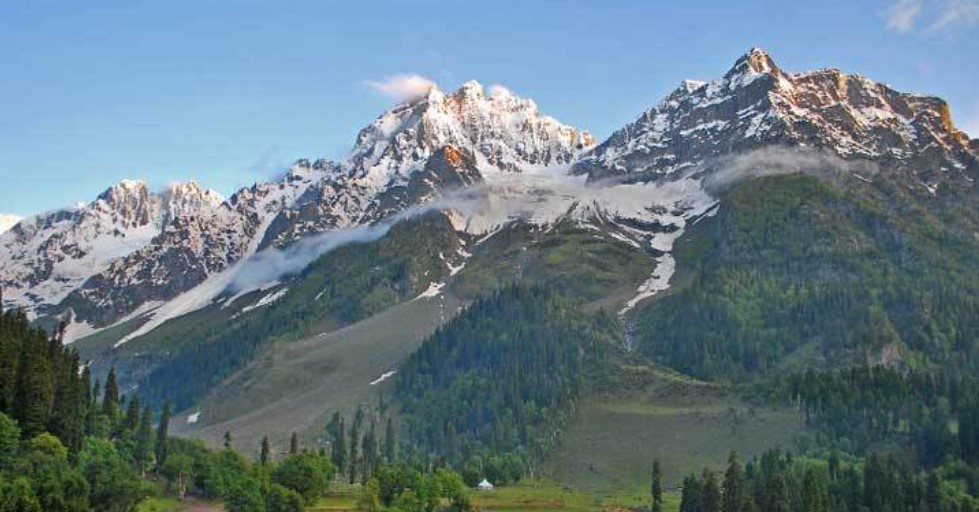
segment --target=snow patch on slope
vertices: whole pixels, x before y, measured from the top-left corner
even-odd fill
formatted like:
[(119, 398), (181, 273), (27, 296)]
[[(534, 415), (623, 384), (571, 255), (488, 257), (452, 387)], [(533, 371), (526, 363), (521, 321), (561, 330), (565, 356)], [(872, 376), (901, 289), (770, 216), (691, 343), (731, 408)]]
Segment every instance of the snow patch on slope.
[(416, 299), (436, 297), (440, 295), (443, 288), (445, 287), (446, 283), (434, 283), (434, 282), (430, 284), (428, 289), (420, 294), (416, 298)]
[(10, 229), (15, 225), (22, 220), (22, 217), (14, 215), (8, 214), (0, 214), (0, 234), (4, 233)]
[(392, 370), (385, 372), (375, 379), (369, 383), (370, 386), (374, 386), (383, 382), (391, 377), (396, 374), (396, 370)]
[(289, 290), (288, 286), (264, 296), (256, 303), (248, 306), (243, 307), (240, 311), (240, 313), (245, 313), (266, 306), (270, 305), (285, 296)]

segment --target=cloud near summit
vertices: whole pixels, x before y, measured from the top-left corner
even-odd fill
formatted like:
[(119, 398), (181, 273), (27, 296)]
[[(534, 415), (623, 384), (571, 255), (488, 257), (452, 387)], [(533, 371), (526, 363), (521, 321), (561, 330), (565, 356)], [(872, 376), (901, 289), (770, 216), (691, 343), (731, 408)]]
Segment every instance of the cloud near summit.
[(885, 18), (888, 29), (903, 33), (910, 32), (914, 27), (922, 8), (922, 0), (900, 0), (887, 9), (883, 14)]
[(435, 86), (435, 82), (429, 78), (416, 74), (399, 74), (391, 76), (379, 81), (370, 80), (365, 82), (366, 86), (396, 101), (400, 102), (414, 100), (427, 94), (431, 88)]
[(979, 0), (892, 0), (891, 5), (882, 12), (887, 28), (892, 31), (900, 33), (912, 33), (921, 25), (924, 32), (932, 35), (946, 32), (951, 29), (964, 29), (979, 25)]

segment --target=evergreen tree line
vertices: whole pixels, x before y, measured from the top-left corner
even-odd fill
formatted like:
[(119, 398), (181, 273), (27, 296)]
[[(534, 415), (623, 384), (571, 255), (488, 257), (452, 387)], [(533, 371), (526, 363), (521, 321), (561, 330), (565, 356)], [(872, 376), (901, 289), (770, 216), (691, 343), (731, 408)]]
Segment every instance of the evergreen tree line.
[[(720, 476), (706, 469), (701, 474), (691, 474), (683, 479), (679, 512), (854, 512), (975, 512), (977, 499), (961, 491), (958, 480), (936, 472), (917, 472), (900, 457), (873, 453), (866, 458), (844, 461), (835, 454), (826, 461), (814, 459), (796, 459), (778, 450), (772, 450), (742, 465), (735, 453), (731, 454), (726, 470)], [(653, 492), (653, 510), (658, 505)]]
[[(288, 455), (281, 461), (274, 461), (274, 450), (267, 436), (262, 439), (258, 462), (252, 470), (257, 476), (250, 486), (266, 490), (269, 481), (300, 493), (304, 503), (310, 505), (327, 490), (331, 482), (360, 486), (359, 509), (368, 511), (411, 512), (464, 511), (472, 508), (463, 478), (439, 460), (433, 460), (425, 454), (403, 450), (399, 444), (395, 421), (389, 417), (382, 422), (359, 408), (350, 422), (336, 411), (325, 427), (326, 443), (313, 450), (303, 447), (296, 433), (290, 437)], [(219, 460), (217, 464), (195, 464), (202, 476), (195, 479), (201, 494), (217, 497), (225, 495), (221, 488), (221, 477), (214, 476), (216, 468), (229, 465)], [(231, 450), (231, 433), (226, 435), (226, 451)], [(383, 436), (378, 425), (384, 423)], [(218, 474), (228, 470), (216, 469)], [(316, 475), (316, 480), (310, 480), (311, 475)], [(236, 465), (242, 467), (240, 460)]]
[(141, 404), (140, 395), (122, 396), (114, 370), (109, 371), (104, 386), (97, 380), (93, 384), (87, 368), (79, 372), (78, 353), (63, 345), (63, 325), (51, 338), (41, 329), (31, 326), (22, 311), (0, 313), (0, 401), (0, 512), (132, 512), (142, 500), (159, 493), (161, 486), (181, 499), (189, 492), (209, 498), (223, 499), (229, 512), (301, 512), (322, 495), (335, 472), (328, 457), (296, 450), (280, 463), (251, 464), (232, 448), (229, 434), (224, 451), (211, 451), (199, 442), (169, 438), (170, 408), (167, 403), (157, 418), (150, 406)]
[(372, 477), (380, 466), (396, 464), (400, 458), (396, 427), (392, 418), (388, 417), (384, 423), (384, 432), (379, 432), (378, 420), (374, 418), (367, 420), (363, 409), (359, 407), (350, 423), (336, 411), (325, 428), (326, 438), (329, 442), (329, 454), (334, 467), (338, 468), (339, 474), (352, 484), (356, 482), (365, 483)]
[(142, 406), (136, 395), (127, 401), (119, 393), (114, 372), (109, 373), (103, 392), (97, 380), (93, 385), (88, 368), (80, 371), (78, 353), (64, 346), (64, 324), (51, 336), (31, 325), (21, 311), (0, 312), (0, 511), (130, 511), (151, 491), (139, 477), (148, 471), (160, 468), (167, 458), (169, 409), (165, 408), (155, 429), (153, 410)]
[(903, 372), (893, 368), (879, 367), (858, 367), (840, 371), (808, 371), (778, 378), (757, 387), (758, 393), (768, 399), (790, 405), (803, 413), (808, 424), (818, 427), (832, 447), (861, 454), (884, 441), (914, 454), (918, 465), (928, 468), (960, 460), (979, 469), (979, 380), (972, 377), (953, 377), (933, 372), (911, 371)]
[(714, 221), (698, 224), (674, 251), (678, 267), (689, 273), (685, 284), (636, 313), (636, 334), (642, 354), (680, 371), (710, 380), (749, 380), (769, 371), (794, 352), (805, 349), (832, 362), (874, 357), (885, 349), (899, 350), (905, 358), (930, 362), (948, 372), (967, 376), (979, 368), (979, 244), (971, 234), (977, 228), (938, 220), (925, 211), (897, 213), (891, 204), (837, 189), (812, 176), (782, 176), (749, 181), (727, 194)]
[(207, 450), (200, 440), (173, 439), (170, 460), (162, 469), (171, 490), (181, 497), (190, 493), (209, 499), (223, 500), (224, 508), (230, 512), (300, 512), (313, 505), (327, 492), (336, 472), (327, 455), (316, 451), (300, 450), (297, 440), (286, 456), (279, 460), (273, 460), (268, 438), (262, 440), (260, 461), (251, 462), (234, 448), (232, 433), (225, 433), (224, 449), (215, 451)]
[(582, 314), (561, 296), (546, 289), (511, 285), (478, 299), (464, 312), (427, 339), (399, 370), (396, 392), (401, 404), (407, 443), (419, 449), (443, 456), (456, 467), (468, 468), (464, 473), (494, 473), (499, 483), (515, 480), (554, 445), (563, 426), (572, 413), (590, 375), (604, 370), (618, 325), (604, 313), (594, 318)]

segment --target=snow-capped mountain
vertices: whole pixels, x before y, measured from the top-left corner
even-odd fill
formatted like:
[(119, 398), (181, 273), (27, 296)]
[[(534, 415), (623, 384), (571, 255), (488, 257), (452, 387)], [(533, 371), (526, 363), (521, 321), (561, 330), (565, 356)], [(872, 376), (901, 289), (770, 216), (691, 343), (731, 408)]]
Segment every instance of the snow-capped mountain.
[(953, 126), (948, 105), (939, 98), (898, 92), (885, 85), (834, 68), (793, 74), (780, 69), (766, 52), (756, 48), (741, 57), (722, 78), (709, 82), (685, 81), (663, 101), (614, 134), (577, 163), (573, 172), (588, 175), (592, 180), (621, 175), (669, 176), (684, 170), (710, 166), (716, 159), (769, 146), (805, 147), (828, 151), (846, 160), (872, 160), (892, 169), (912, 169), (924, 186), (932, 190), (947, 179), (970, 182), (979, 174), (979, 142)]
[[(881, 84), (833, 69), (791, 74), (780, 69), (765, 52), (755, 49), (740, 58), (722, 78), (708, 83), (687, 81), (656, 106), (597, 146), (589, 134), (543, 115), (534, 103), (496, 86), (487, 94), (479, 83), (468, 82), (450, 94), (433, 87), (427, 95), (387, 111), (360, 132), (348, 158), (342, 162), (298, 160), (283, 178), (240, 190), (225, 200), (193, 183), (174, 185), (156, 194), (140, 182), (121, 182), (87, 205), (28, 218), (0, 236), (0, 283), (5, 289), (4, 300), (40, 316), (72, 309), (76, 319), (102, 328), (137, 312), (146, 312), (201, 287), (211, 290), (172, 310), (179, 313), (212, 295), (236, 265), (262, 250), (287, 247), (311, 235), (374, 224), (416, 205), (444, 198), (453, 190), (478, 184), (484, 202), (452, 205), (450, 215), (456, 229), (472, 234), (487, 234), (514, 220), (545, 227), (567, 218), (656, 256), (659, 266), (640, 297), (669, 285), (672, 243), (690, 222), (710, 212), (717, 200), (706, 192), (700, 178), (725, 158), (768, 147), (815, 148), (849, 161), (872, 161), (914, 177), (912, 185), (934, 193), (941, 184), (955, 182), (959, 189), (974, 188), (979, 172), (979, 143), (952, 126), (947, 106), (941, 99), (898, 92)], [(626, 183), (601, 185), (610, 176), (628, 176)], [(596, 186), (585, 186), (583, 174)]]
[(471, 80), (449, 95), (434, 86), (424, 98), (400, 106), (386, 113), (359, 133), (355, 147), (348, 159), (348, 166), (356, 171), (358, 183), (384, 185), (394, 177), (407, 175), (437, 149), (447, 145), (454, 145), (468, 150), (477, 156), (481, 169), (517, 172), (554, 165), (570, 163), (581, 150), (589, 148), (595, 142), (589, 133), (564, 125), (540, 112), (532, 100), (521, 98), (502, 87), (492, 87), (488, 96), (480, 83)]
[[(151, 240), (135, 250), (113, 259), (105, 269), (92, 275), (69, 295), (62, 305), (73, 309), (80, 319), (98, 325), (108, 325), (133, 312), (155, 307), (199, 285), (210, 277), (223, 271), (231, 265), (256, 252), (267, 228), (282, 210), (295, 204), (311, 185), (323, 179), (324, 173), (297, 162), (282, 180), (254, 185), (236, 192), (226, 201), (196, 209), (192, 209), (167, 217), (168, 221)], [(183, 201), (174, 204), (186, 205), (194, 202)]]
[(108, 189), (90, 204), (29, 219), (0, 238), (0, 282), (7, 290), (4, 300), (38, 314), (73, 309), (77, 320), (104, 327), (135, 312), (147, 311), (197, 286), (261, 249), (286, 246), (308, 235), (373, 223), (415, 204), (430, 201), (446, 190), (479, 182), (482, 173), (525, 172), (573, 161), (577, 154), (595, 143), (589, 135), (541, 114), (533, 102), (496, 87), (488, 97), (477, 82), (469, 82), (450, 95), (433, 88), (427, 96), (388, 111), (361, 132), (348, 160), (340, 164), (322, 160), (298, 160), (283, 179), (242, 189), (224, 201), (214, 192), (203, 190), (194, 183), (175, 185), (160, 193), (151, 193), (144, 183), (127, 181)]
[(0, 214), (0, 234), (4, 233), (10, 229), (19, 222), (23, 219), (19, 216), (8, 214)]
[[(389, 110), (359, 132), (355, 145), (346, 161), (339, 165), (319, 161), (311, 165), (313, 169), (332, 167), (326, 179), (311, 188), (295, 207), (282, 212), (272, 225), (262, 244), (263, 248), (271, 245), (282, 246), (306, 235), (375, 221), (399, 209), (432, 196), (436, 188), (445, 185), (423, 180), (413, 180), (413, 175), (421, 170), (431, 156), (448, 146), (473, 156), (481, 175), (511, 172), (531, 172), (556, 165), (570, 164), (583, 151), (596, 144), (590, 133), (562, 124), (551, 117), (543, 115), (532, 100), (521, 98), (503, 87), (493, 87), (487, 96), (479, 82), (469, 81), (450, 94), (433, 87), (425, 96)], [(391, 194), (390, 190), (406, 187), (412, 190), (411, 195)], [(391, 202), (396, 196), (403, 196), (399, 205)]]
[(209, 211), (221, 203), (221, 197), (213, 192), (202, 189), (195, 183), (172, 185), (160, 194), (151, 193), (144, 181), (124, 181), (106, 190), (90, 203), (25, 219), (0, 236), (0, 282), (6, 290), (5, 300), (30, 309), (57, 304), (94, 274), (104, 271), (116, 260), (136, 251), (162, 232), (174, 218), (192, 213)]

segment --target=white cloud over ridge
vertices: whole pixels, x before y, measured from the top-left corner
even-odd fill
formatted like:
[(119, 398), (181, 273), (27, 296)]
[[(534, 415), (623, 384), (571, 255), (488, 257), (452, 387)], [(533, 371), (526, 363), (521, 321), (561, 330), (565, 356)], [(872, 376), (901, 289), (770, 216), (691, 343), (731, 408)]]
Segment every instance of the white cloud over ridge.
[(396, 101), (401, 102), (410, 101), (425, 96), (435, 85), (435, 81), (418, 74), (411, 73), (407, 74), (399, 74), (391, 76), (379, 81), (366, 81), (365, 84), (370, 88)]
[[(936, 34), (959, 28), (967, 28), (979, 25), (979, 0), (894, 0), (890, 6), (881, 13), (887, 29), (895, 32), (907, 34), (915, 31), (920, 25), (924, 28), (923, 33)], [(927, 17), (930, 21), (926, 22), (922, 19)]]
[(956, 26), (970, 26), (979, 24), (979, 0), (949, 0), (946, 4), (936, 20), (932, 24), (930, 29), (934, 31), (944, 30)]
[(898, 32), (905, 33), (909, 32), (913, 29), (922, 9), (922, 0), (900, 0), (887, 9), (883, 13), (886, 23), (888, 29)]

